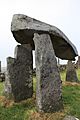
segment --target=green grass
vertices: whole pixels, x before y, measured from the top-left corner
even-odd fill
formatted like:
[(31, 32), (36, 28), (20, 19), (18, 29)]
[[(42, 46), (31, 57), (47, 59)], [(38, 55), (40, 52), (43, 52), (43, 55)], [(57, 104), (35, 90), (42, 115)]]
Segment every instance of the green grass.
[(34, 75), (33, 80), (33, 90), (35, 93), (36, 89), (36, 77)]
[(3, 93), (4, 86), (3, 82), (0, 82), (0, 95), (4, 94)]
[[(64, 109), (62, 112), (52, 113), (38, 113), (36, 110), (36, 105), (35, 101), (36, 101), (35, 95), (36, 87), (36, 79), (34, 76), (33, 81), (34, 94), (32, 98), (21, 102), (22, 103), (15, 103), (12, 101), (5, 99), (7, 98), (2, 97), (1, 98), (4, 87), (4, 82), (0, 82), (0, 120), (62, 120), (65, 115), (72, 115), (80, 119), (80, 86), (77, 82), (77, 84), (73, 84), (69, 83), (68, 84), (65, 82), (65, 75), (66, 77), (65, 71), (61, 73), (61, 77), (62, 81), (64, 81), (63, 83), (62, 90), (63, 97)], [(80, 78), (80, 70), (77, 70), (78, 78)]]
[(0, 120), (28, 120), (30, 116), (31, 113), (35, 111), (35, 107), (34, 100), (30, 99), (32, 100), (30, 100), (16, 104), (15, 103), (11, 106), (5, 106), (5, 104), (4, 103), (0, 105)]
[(66, 71), (67, 70), (63, 71), (60, 73), (61, 79), (63, 81), (65, 81), (66, 75)]
[(68, 86), (63, 86), (63, 100), (66, 111), (67, 109), (66, 114), (75, 116), (79, 118), (80, 120), (80, 84), (79, 86), (77, 85), (72, 86), (74, 85), (66, 85)]

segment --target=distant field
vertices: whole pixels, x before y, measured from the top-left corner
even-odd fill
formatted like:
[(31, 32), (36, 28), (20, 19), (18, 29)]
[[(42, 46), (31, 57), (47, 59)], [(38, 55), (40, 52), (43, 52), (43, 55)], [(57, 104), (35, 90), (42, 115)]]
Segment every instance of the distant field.
[[(39, 113), (36, 111), (35, 102), (36, 98), (35, 97), (36, 83), (36, 79), (34, 76), (34, 93), (33, 98), (26, 100), (20, 103), (14, 103), (13, 101), (9, 100), (6, 99), (2, 94), (4, 86), (4, 82), (2, 83), (1, 81), (0, 86), (0, 120), (62, 120), (65, 115), (72, 115), (80, 119), (80, 84), (76, 83), (65, 82), (65, 71), (61, 73), (61, 79), (63, 80), (62, 91), (63, 96), (64, 110), (60, 112), (52, 113)], [(77, 71), (78, 77), (80, 80), (80, 70)]]

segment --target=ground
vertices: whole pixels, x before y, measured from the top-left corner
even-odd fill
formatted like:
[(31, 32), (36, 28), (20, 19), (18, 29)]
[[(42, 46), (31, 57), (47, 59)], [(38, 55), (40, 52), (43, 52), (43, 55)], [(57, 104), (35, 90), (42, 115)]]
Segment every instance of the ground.
[[(34, 94), (32, 98), (21, 102), (19, 103), (15, 103), (11, 100), (7, 100), (3, 95), (4, 82), (0, 82), (0, 120), (63, 120), (63, 118), (67, 115), (71, 115), (76, 117), (80, 119), (80, 83), (77, 83), (65, 82), (65, 71), (61, 73), (61, 78), (63, 82), (62, 83), (62, 92), (63, 96), (64, 110), (54, 113), (38, 113), (36, 109), (35, 100), (36, 100), (35, 95), (36, 83), (36, 79), (34, 76)], [(80, 70), (77, 70), (78, 77), (80, 80)]]

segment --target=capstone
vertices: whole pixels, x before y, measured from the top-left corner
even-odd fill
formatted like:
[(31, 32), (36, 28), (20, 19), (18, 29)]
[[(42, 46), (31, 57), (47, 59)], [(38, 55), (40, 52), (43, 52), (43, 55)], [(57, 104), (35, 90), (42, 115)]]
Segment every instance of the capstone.
[(13, 15), (13, 16), (11, 24), (11, 31), (15, 39), (18, 43), (25, 44), (31, 44), (33, 50), (35, 49), (35, 45), (33, 41), (34, 33), (43, 34), (49, 34), (51, 39), (52, 43), (55, 53), (56, 56), (62, 59), (73, 60), (75, 60), (75, 58), (78, 54), (77, 50), (75, 46), (73, 44), (66, 36), (63, 32), (56, 27), (40, 21), (30, 17), (22, 14), (17, 14)]

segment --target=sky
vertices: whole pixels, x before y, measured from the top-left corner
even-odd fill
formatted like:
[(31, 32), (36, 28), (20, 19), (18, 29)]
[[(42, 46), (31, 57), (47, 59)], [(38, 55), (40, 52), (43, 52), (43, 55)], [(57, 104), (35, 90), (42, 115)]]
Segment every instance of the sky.
[[(24, 14), (31, 17), (47, 23), (55, 26), (59, 28), (69, 39), (76, 47), (78, 51), (78, 52), (80, 56), (80, 0), (1, 0), (0, 3), (0, 60), (2, 63), (2, 67), (5, 67), (6, 65), (6, 58), (10, 56), (13, 57), (14, 57), (14, 50), (16, 45), (18, 44), (15, 39), (14, 39), (10, 29), (11, 25), (12, 18), (13, 14)], [(63, 62), (62, 60), (61, 62)]]

